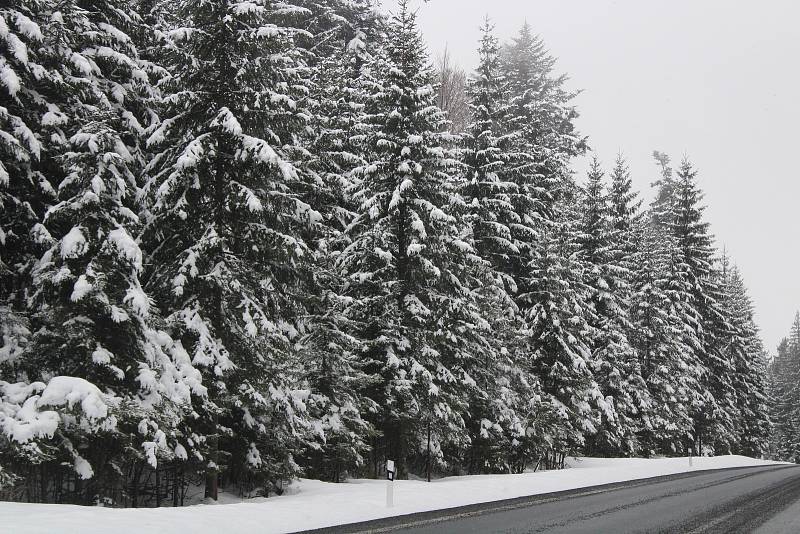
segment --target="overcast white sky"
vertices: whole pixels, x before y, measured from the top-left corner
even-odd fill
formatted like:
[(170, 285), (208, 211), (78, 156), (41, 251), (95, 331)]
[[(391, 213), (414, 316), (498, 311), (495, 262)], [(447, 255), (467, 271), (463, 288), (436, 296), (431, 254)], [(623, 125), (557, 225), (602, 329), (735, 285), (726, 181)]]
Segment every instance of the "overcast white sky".
[[(650, 154), (655, 149), (669, 153), (676, 165), (685, 153), (700, 170), (699, 181), (706, 194), (707, 214), (719, 243), (726, 246), (743, 273), (757, 308), (757, 319), (770, 352), (786, 334), (800, 302), (800, 182), (798, 172), (800, 109), (800, 29), (800, 2), (793, 0), (440, 0), (412, 0), (419, 9), (419, 22), (434, 57), (448, 46), (455, 59), (470, 72), (475, 65), (480, 23), (488, 13), (501, 39), (509, 39), (526, 19), (559, 59), (558, 70), (570, 74), (572, 87), (584, 91), (576, 100), (581, 116), (577, 124), (607, 168), (620, 150), (628, 158), (637, 188), (650, 196), (649, 186), (658, 174)], [(386, 9), (394, 9), (396, 0), (383, 0)], [(576, 161), (576, 169), (585, 169), (584, 163)]]

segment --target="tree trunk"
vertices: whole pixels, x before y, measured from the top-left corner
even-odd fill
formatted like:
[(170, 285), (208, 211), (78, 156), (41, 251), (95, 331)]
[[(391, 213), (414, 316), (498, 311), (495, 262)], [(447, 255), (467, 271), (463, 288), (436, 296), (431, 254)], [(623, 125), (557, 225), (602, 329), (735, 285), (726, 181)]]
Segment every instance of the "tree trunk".
[(172, 497), (172, 501), (173, 507), (177, 507), (179, 499), (179, 485), (180, 481), (178, 469), (180, 468), (176, 465), (173, 468), (173, 474)]
[(213, 433), (210, 437), (209, 442), (209, 456), (207, 460), (207, 465), (205, 475), (205, 497), (210, 498), (216, 501), (218, 500), (219, 460), (219, 450), (218, 423), (218, 415), (215, 413), (212, 419), (214, 426)]
[(431, 482), (431, 424), (428, 420), (427, 431), (427, 447), (426, 466), (426, 470), (427, 482)]
[(161, 489), (160, 470), (156, 467), (155, 474), (155, 480), (156, 502), (156, 507), (159, 508), (161, 507)]

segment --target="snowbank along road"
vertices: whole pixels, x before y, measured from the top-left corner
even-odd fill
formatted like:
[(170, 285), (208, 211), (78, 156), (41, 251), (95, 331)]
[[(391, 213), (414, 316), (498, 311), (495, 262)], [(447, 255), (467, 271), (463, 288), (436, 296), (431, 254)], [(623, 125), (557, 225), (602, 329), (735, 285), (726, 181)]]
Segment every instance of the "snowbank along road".
[(785, 466), (752, 467), (682, 474), (558, 493), (406, 516), (317, 531), (323, 533), (388, 532), (392, 531), (419, 534), (435, 534), (454, 533), (464, 534), (557, 532), (578, 534), (658, 532), (671, 533), (733, 533), (800, 534), (800, 466)]

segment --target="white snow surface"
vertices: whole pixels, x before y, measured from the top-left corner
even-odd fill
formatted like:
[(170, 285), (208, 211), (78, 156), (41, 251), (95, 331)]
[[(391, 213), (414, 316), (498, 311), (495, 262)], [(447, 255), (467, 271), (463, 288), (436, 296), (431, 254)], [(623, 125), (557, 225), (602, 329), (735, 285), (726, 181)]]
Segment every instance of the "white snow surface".
[(91, 419), (102, 419), (108, 417), (108, 396), (104, 394), (93, 384), (83, 379), (69, 376), (56, 376), (50, 380), (38, 400), (38, 405), (43, 407), (68, 405), (70, 407), (80, 402), (83, 413)]
[(4, 527), (17, 534), (39, 534), (54, 532), (65, 534), (123, 534), (172, 533), (191, 534), (220, 530), (227, 534), (286, 533), (401, 515), (585, 487), (685, 472), (722, 468), (771, 465), (779, 463), (732, 455), (728, 456), (694, 458), (692, 467), (687, 458), (641, 459), (569, 458), (568, 469), (515, 475), (481, 475), (443, 478), (429, 483), (417, 480), (395, 481), (393, 509), (385, 505), (386, 480), (355, 480), (338, 484), (302, 479), (292, 485), (283, 496), (243, 500), (223, 493), (218, 504), (202, 504), (180, 508), (128, 509), (0, 502), (0, 513)]

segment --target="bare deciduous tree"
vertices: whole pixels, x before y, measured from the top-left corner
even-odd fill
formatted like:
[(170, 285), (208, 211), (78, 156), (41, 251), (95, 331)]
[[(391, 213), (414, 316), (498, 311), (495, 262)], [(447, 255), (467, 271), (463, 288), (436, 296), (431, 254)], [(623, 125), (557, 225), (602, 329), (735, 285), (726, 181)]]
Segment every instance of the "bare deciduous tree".
[(464, 131), (468, 125), (470, 112), (466, 94), (467, 75), (463, 69), (453, 61), (448, 49), (447, 47), (437, 58), (436, 63), (437, 100), (438, 107), (445, 111), (450, 122), (449, 128), (454, 134)]

